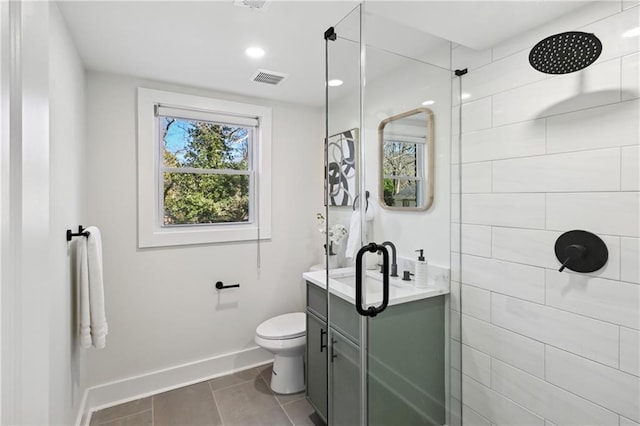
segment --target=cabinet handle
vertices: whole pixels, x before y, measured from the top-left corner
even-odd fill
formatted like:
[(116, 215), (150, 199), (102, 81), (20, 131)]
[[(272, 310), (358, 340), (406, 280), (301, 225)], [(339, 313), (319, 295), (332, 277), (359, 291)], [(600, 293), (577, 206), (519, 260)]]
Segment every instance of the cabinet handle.
[(337, 340), (333, 339), (332, 339), (331, 356), (332, 363), (334, 361), (332, 360), (338, 357), (334, 352), (334, 347), (337, 342)]
[(323, 329), (321, 329), (320, 332), (320, 352), (323, 352), (324, 349), (327, 348), (327, 344), (323, 343), (325, 342), (324, 336), (328, 335), (327, 334), (327, 331)]
[[(389, 299), (389, 255), (385, 246), (374, 243), (370, 243), (367, 245), (362, 247), (358, 252), (356, 256), (355, 267), (355, 306), (358, 313), (363, 316), (374, 317), (386, 309)], [(383, 256), (382, 272), (383, 274), (383, 299), (381, 305), (377, 306), (378, 307), (371, 306), (365, 309), (362, 305), (362, 257), (368, 252), (381, 252)]]

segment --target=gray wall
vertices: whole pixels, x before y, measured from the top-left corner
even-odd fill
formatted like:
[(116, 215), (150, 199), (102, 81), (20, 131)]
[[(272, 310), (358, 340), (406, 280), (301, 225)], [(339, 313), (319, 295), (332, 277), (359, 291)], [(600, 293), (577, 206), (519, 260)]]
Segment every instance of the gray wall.
[(84, 374), (86, 350), (81, 349), (77, 341), (76, 284), (74, 277), (75, 253), (75, 241), (68, 245), (64, 236), (65, 229), (76, 229), (79, 224), (88, 225), (86, 221), (86, 189), (85, 75), (83, 66), (56, 4), (52, 3), (50, 7), (49, 48), (50, 142), (50, 225), (51, 285), (49, 318), (50, 332), (50, 424), (73, 424), (84, 390)]
[[(103, 237), (106, 310), (109, 326), (106, 349), (91, 353), (89, 360), (89, 382), (93, 386), (256, 347), (253, 341), (256, 326), (270, 316), (304, 309), (303, 272), (320, 260), (322, 244), (317, 228), (315, 213), (322, 210), (322, 116), (320, 110), (302, 106), (255, 99), (111, 74), (88, 72), (88, 122), (89, 212), (90, 222), (101, 228)], [(252, 242), (142, 249), (137, 249), (136, 178), (136, 146), (137, 86), (269, 106), (273, 108), (272, 163), (272, 240), (261, 242), (261, 269), (257, 267), (257, 245)], [(217, 292), (213, 284), (219, 280), (228, 283), (241, 283), (238, 290)]]

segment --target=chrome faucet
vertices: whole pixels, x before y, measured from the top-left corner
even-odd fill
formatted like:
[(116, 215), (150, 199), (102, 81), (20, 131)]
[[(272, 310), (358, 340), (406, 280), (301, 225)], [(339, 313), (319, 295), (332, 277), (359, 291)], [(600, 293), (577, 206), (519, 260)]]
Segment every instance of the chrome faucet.
[(395, 245), (391, 242), (390, 241), (386, 241), (381, 244), (381, 245), (390, 247), (392, 251), (392, 260), (390, 276), (393, 277), (398, 277), (397, 271), (396, 254), (396, 249)]

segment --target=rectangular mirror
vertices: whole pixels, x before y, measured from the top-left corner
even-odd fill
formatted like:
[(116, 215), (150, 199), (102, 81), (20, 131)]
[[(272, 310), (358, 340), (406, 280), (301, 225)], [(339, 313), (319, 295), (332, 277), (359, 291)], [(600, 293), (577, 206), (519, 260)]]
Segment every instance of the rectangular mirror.
[(433, 112), (427, 108), (417, 108), (406, 112), (386, 118), (379, 125), (378, 130), (380, 161), (379, 198), (381, 206), (387, 209), (410, 211), (429, 209), (433, 202), (433, 191), (434, 185), (433, 160)]

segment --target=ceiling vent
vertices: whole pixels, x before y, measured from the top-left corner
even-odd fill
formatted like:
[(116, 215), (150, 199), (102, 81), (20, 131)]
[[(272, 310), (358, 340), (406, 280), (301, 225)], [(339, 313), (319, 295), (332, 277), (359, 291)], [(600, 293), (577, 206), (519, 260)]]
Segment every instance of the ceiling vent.
[(288, 76), (288, 74), (281, 73), (262, 69), (258, 69), (251, 77), (251, 81), (267, 84), (274, 85), (278, 84)]
[(265, 11), (267, 10), (270, 4), (270, 0), (233, 0), (233, 5), (240, 7), (252, 9), (252, 10)]

